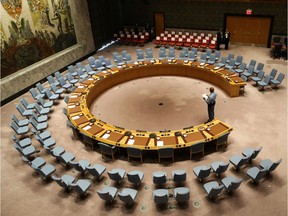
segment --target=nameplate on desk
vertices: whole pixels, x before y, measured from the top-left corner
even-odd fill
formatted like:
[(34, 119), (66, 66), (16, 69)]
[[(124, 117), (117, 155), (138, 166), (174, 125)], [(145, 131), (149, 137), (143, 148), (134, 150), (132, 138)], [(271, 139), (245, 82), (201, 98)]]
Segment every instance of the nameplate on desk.
[(88, 78), (88, 80), (95, 80), (92, 78)]
[(82, 85), (78, 86), (78, 88), (84, 88), (86, 86), (80, 86)]
[(188, 60), (184, 60), (184, 63), (188, 63), (189, 61)]
[(74, 105), (69, 105), (68, 108), (74, 108), (76, 106)]
[(155, 63), (155, 60), (150, 60), (151, 63)]
[(164, 144), (164, 142), (162, 141), (157, 141), (157, 146), (163, 146)]
[(127, 143), (129, 145), (133, 145), (135, 141), (134, 139), (129, 139)]
[(72, 119), (75, 120), (81, 117), (79, 116), (73, 116)]
[(70, 98), (77, 98), (79, 96), (75, 95), (71, 95)]
[(206, 64), (204, 63), (200, 63), (200, 66), (204, 66)]
[(87, 130), (91, 128), (91, 127), (92, 126), (88, 125), (84, 127), (83, 130)]
[(106, 139), (110, 137), (110, 134), (107, 133), (103, 135), (102, 138), (105, 139)]
[(220, 67), (214, 67), (214, 70), (216, 70), (220, 69)]

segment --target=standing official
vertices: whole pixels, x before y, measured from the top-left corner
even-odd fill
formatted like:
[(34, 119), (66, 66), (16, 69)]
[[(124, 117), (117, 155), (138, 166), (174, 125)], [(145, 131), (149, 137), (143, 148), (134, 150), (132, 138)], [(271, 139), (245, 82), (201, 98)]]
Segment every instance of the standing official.
[(203, 99), (205, 100), (208, 105), (208, 113), (209, 119), (204, 123), (207, 123), (213, 120), (214, 118), (214, 109), (215, 107), (217, 94), (214, 92), (214, 88), (212, 87), (210, 87), (210, 94), (208, 95), (203, 95)]
[(230, 40), (230, 33), (228, 29), (227, 28), (224, 34), (224, 37), (225, 49), (228, 50), (228, 48)]

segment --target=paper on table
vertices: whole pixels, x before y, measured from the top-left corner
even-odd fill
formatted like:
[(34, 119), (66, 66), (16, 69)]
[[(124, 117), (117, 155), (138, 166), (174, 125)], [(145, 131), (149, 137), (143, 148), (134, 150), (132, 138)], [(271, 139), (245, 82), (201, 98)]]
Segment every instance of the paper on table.
[(72, 95), (69, 97), (74, 98), (78, 97), (76, 96), (78, 95)]
[(92, 78), (88, 78), (88, 80), (95, 80)]
[(102, 136), (103, 139), (107, 139), (110, 135), (111, 134), (107, 134), (107, 133)]
[(157, 141), (157, 146), (163, 146), (164, 144), (164, 142), (162, 141)]
[(78, 86), (78, 88), (84, 88), (84, 86), (80, 86), (82, 85)]
[(133, 145), (135, 141), (134, 139), (129, 139), (127, 143), (129, 145)]
[(214, 67), (214, 70), (217, 70), (221, 68), (217, 66), (218, 67)]
[(188, 63), (188, 60), (184, 60), (184, 63)]
[(68, 108), (74, 108), (76, 106), (74, 105), (69, 105)]
[(200, 63), (201, 66), (205, 65), (205, 63)]
[(88, 125), (84, 127), (83, 130), (87, 130), (91, 128), (91, 127), (92, 126)]
[(72, 119), (75, 120), (81, 117), (77, 116), (73, 116)]

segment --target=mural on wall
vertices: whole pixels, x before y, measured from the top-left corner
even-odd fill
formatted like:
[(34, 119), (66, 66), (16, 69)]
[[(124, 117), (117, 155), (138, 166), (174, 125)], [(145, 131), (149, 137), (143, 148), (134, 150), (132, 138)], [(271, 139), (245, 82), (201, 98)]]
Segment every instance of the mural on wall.
[(74, 27), (71, 15), (71, 10), (67, 0), (24, 0), (1, 0), (1, 6), (0, 10), (2, 17), (0, 25), (1, 43), (1, 78), (2, 78), (18, 71), (19, 70), (46, 58), (71, 46), (77, 43)]

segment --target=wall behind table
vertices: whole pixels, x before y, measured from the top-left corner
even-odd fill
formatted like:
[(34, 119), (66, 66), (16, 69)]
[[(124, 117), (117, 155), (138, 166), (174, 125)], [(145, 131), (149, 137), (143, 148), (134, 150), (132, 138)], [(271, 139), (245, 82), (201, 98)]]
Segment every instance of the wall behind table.
[(89, 17), (89, 14), (86, 0), (79, 0), (75, 1), (68, 1), (71, 9), (71, 16), (73, 20), (74, 27), (77, 40), (77, 44), (70, 47), (38, 62), (16, 72), (8, 76), (1, 79), (1, 101), (2, 101), (16, 94), (20, 91), (26, 88), (43, 79), (49, 75), (60, 69), (65, 67), (69, 64), (76, 61), (81, 58), (96, 50), (95, 49)]
[(270, 15), (274, 16), (274, 25), (272, 34), (278, 34), (287, 35), (287, 5), (286, 1), (281, 2), (277, 1), (276, 3), (272, 1), (268, 3), (241, 2), (240, 0), (238, 2), (234, 2), (215, 0), (159, 0), (123, 0), (122, 10), (123, 18), (123, 25), (135, 25), (136, 23), (140, 26), (149, 23), (154, 26), (154, 21), (153, 12), (165, 12), (165, 27), (170, 28), (197, 29), (210, 30), (216, 30), (223, 26), (224, 22), (224, 13), (245, 14), (245, 10), (249, 8), (253, 10), (253, 14), (258, 15)]

